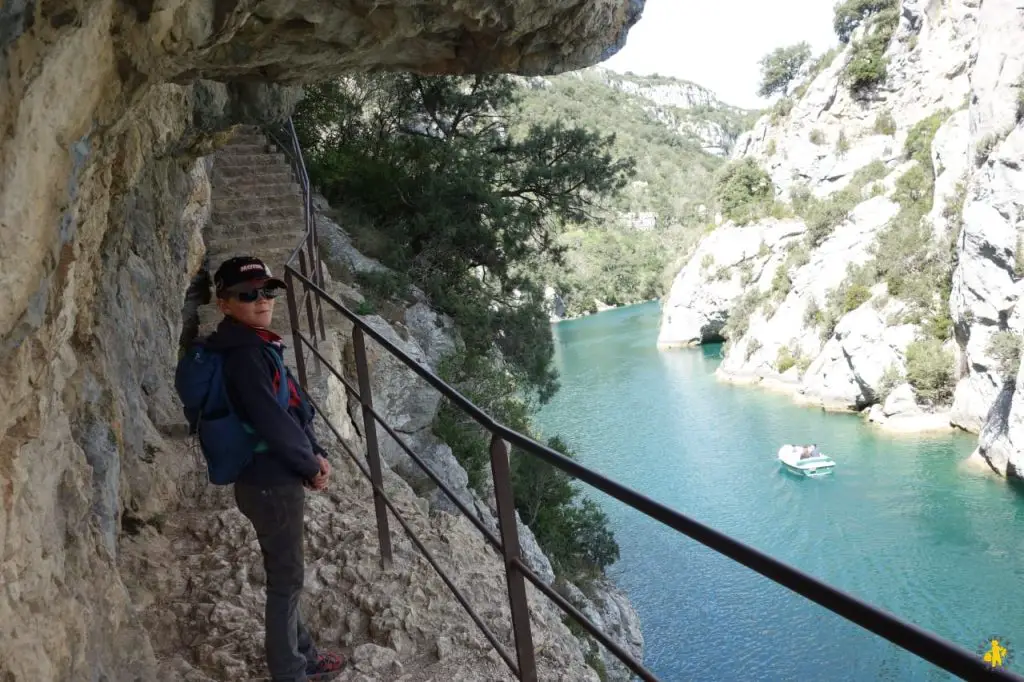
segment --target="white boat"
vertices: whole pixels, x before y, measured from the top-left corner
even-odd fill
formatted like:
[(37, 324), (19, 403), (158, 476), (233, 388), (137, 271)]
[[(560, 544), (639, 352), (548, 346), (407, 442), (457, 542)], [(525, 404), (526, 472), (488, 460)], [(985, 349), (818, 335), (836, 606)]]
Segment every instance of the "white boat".
[(778, 452), (778, 460), (788, 469), (797, 474), (810, 477), (826, 475), (832, 472), (836, 463), (829, 457), (821, 453), (815, 445), (792, 445), (788, 444), (782, 446)]

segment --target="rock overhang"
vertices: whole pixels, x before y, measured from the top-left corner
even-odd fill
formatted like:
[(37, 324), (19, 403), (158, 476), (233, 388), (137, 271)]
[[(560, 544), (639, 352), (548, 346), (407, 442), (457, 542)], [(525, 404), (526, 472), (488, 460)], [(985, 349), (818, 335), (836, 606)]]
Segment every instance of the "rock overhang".
[(224, 81), (254, 79), (291, 84), (322, 80), (347, 72), (373, 69), (414, 72), (425, 75), (503, 72), (527, 75), (548, 75), (590, 66), (615, 54), (624, 45), (628, 32), (642, 14), (644, 0), (380, 0), (376, 2), (305, 0), (184, 0), (166, 9), (148, 2), (146, 11), (124, 12), (117, 22), (118, 50), (141, 74), (182, 83), (199, 78)]

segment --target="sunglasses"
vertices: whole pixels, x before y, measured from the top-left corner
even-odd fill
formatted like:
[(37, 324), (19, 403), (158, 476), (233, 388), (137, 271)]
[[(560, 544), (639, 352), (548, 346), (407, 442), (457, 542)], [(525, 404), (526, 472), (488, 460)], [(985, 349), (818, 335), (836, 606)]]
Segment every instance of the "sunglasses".
[(241, 302), (248, 303), (252, 303), (257, 301), (261, 297), (268, 300), (273, 300), (281, 293), (277, 287), (272, 288), (264, 287), (247, 292), (241, 292), (233, 294), (235, 298)]

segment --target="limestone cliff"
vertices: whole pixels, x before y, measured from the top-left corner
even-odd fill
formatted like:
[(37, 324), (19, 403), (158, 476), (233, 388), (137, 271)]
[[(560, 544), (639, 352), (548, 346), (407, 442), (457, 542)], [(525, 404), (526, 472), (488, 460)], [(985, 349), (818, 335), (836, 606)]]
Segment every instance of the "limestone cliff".
[[(774, 217), (743, 226), (728, 223), (707, 235), (678, 276), (665, 303), (659, 346), (672, 347), (729, 339), (719, 375), (730, 380), (763, 383), (792, 393), (798, 400), (837, 409), (866, 410), (870, 418), (898, 431), (958, 427), (981, 433), (979, 452), (1001, 475), (1018, 476), (1024, 457), (1024, 415), (1018, 396), (1021, 319), (1017, 309), (1024, 253), (1020, 246), (1021, 176), (1017, 160), (1024, 145), (1021, 44), (1024, 22), (1015, 4), (1006, 0), (960, 0), (938, 1), (903, 0), (888, 18), (892, 35), (884, 51), (888, 71), (873, 88), (851, 88), (850, 66), (867, 35), (882, 30), (869, 18), (830, 62), (824, 59), (799, 88), (737, 142), (734, 159), (749, 159), (768, 172), (775, 191)], [(892, 289), (899, 272), (933, 267), (935, 274), (928, 292)], [(912, 202), (926, 210), (923, 223), (910, 222), (906, 208)], [(924, 371), (942, 375), (945, 386), (922, 388)]]
[(181, 324), (182, 295), (204, 256), (200, 229), (209, 211), (207, 169), (201, 161), (232, 123), (280, 119), (294, 103), (296, 91), (263, 83), (295, 84), (355, 69), (384, 68), (449, 73), (510, 70), (531, 75), (588, 66), (618, 47), (643, 7), (638, 0), (484, 2), (305, 3), (188, 1), (176, 3), (14, 2), (0, 8), (0, 241), (0, 475), (0, 677), (7, 680), (155, 679), (158, 670), (144, 611), (183, 586), (164, 584), (154, 591), (127, 588), (123, 575), (140, 565), (124, 551), (132, 536), (159, 530), (170, 512), (197, 493), (189, 478), (194, 466), (180, 447), (181, 423), (169, 380)]

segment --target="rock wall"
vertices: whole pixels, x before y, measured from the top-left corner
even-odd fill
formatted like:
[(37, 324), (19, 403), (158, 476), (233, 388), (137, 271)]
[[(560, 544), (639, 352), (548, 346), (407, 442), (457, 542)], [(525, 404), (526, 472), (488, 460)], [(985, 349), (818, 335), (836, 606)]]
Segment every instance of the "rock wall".
[[(1024, 142), (1021, 120), (1024, 21), (1014, 3), (1004, 0), (901, 1), (898, 27), (888, 48), (888, 78), (868, 94), (852, 94), (841, 78), (853, 51), (849, 46), (799, 91), (790, 111), (765, 116), (737, 142), (733, 158), (751, 157), (772, 176), (778, 203), (788, 206), (801, 191), (826, 201), (845, 189), (860, 191), (857, 204), (824, 240), (806, 254), (793, 254), (806, 225), (800, 217), (780, 222), (769, 218), (744, 227), (728, 223), (707, 236), (678, 276), (665, 304), (658, 346), (668, 348), (729, 339), (719, 374), (723, 379), (761, 384), (789, 392), (799, 401), (842, 410), (860, 410), (885, 427), (903, 432), (958, 427), (982, 434), (979, 453), (1000, 474), (1016, 475), (1024, 442), (1014, 376), (1004, 376), (989, 346), (996, 332), (1011, 332), (1019, 345), (1022, 327), (1016, 308), (1021, 286), (1021, 175), (1017, 166)], [(956, 386), (952, 404), (925, 404), (909, 384), (892, 385), (891, 375), (905, 374), (908, 344), (928, 333), (919, 323), (907, 322), (907, 304), (880, 283), (823, 331), (819, 313), (847, 274), (847, 268), (868, 260), (897, 211), (898, 180), (918, 164), (904, 155), (904, 146), (916, 123), (935, 115), (941, 123), (930, 147), (935, 176), (933, 205), (925, 220), (937, 245), (952, 240), (953, 265), (948, 306), (955, 330), (946, 347), (954, 353)], [(749, 323), (731, 336), (721, 331), (749, 314)]]
[(123, 578), (121, 549), (128, 536), (154, 526), (187, 495), (195, 495), (180, 448), (173, 445), (181, 426), (169, 390), (184, 291), (203, 257), (199, 228), (208, 209), (206, 168), (195, 160), (212, 149), (231, 124), (281, 119), (298, 93), (262, 82), (297, 83), (362, 68), (405, 68), (429, 74), (504, 70), (546, 74), (593, 63), (618, 48), (643, 7), (639, 0), (490, 3), (484, 1), (409, 3), (400, 2), (308, 4), (190, 1), (169, 6), (96, 0), (57, 2), (15, 2), (0, 10), (0, 169), (0, 357), (0, 677), (6, 680), (151, 679), (154, 675), (154, 652)]

